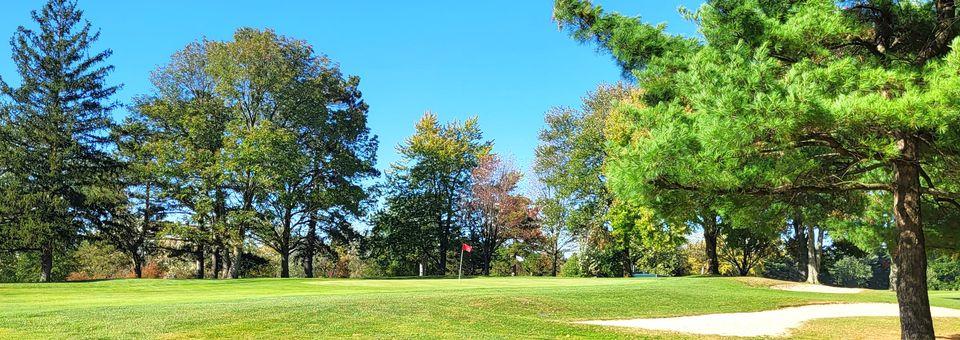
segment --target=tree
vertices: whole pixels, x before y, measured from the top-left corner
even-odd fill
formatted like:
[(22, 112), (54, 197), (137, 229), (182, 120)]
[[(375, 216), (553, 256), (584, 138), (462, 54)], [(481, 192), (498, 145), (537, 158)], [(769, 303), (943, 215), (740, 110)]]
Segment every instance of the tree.
[(504, 242), (517, 237), (518, 229), (530, 220), (533, 216), (532, 202), (529, 198), (515, 193), (522, 174), (504, 162), (495, 154), (482, 156), (477, 167), (472, 170), (472, 195), (468, 204), (470, 209), (476, 213), (479, 230), (477, 234), (483, 275), (490, 275), (490, 265), (495, 255)]
[(540, 131), (539, 142), (535, 154), (534, 171), (544, 188), (543, 193), (547, 194), (539, 198), (538, 203), (546, 214), (544, 223), (548, 230), (556, 229), (556, 223), (562, 223), (562, 228), (577, 241), (584, 255), (581, 261), (598, 270), (585, 270), (586, 275), (602, 274), (598, 267), (608, 267), (613, 263), (599, 264), (608, 260), (608, 256), (590, 256), (608, 253), (598, 248), (608, 245), (610, 227), (607, 213), (613, 198), (607, 187), (603, 168), (608, 155), (605, 146), (605, 130), (609, 113), (617, 106), (619, 101), (627, 99), (639, 93), (625, 84), (602, 85), (585, 97), (580, 108), (557, 107), (550, 110), (545, 117), (546, 128)]
[(617, 244), (617, 248), (621, 256), (621, 276), (628, 277), (634, 274), (636, 265), (641, 258), (648, 253), (654, 253), (660, 250), (677, 248), (685, 241), (685, 237), (688, 231), (686, 224), (669, 220), (657, 215), (654, 210), (636, 201), (629, 201), (615, 200), (611, 206), (608, 214), (612, 230), (611, 235)]
[(765, 234), (750, 228), (736, 228), (730, 230), (724, 237), (723, 258), (728, 261), (737, 272), (738, 275), (743, 276), (749, 275), (750, 271), (764, 258), (773, 246), (772, 242), (773, 236)]
[(122, 192), (118, 193), (126, 202), (115, 207), (98, 227), (97, 236), (106, 240), (117, 249), (127, 254), (130, 258), (137, 278), (142, 278), (142, 270), (147, 258), (158, 251), (157, 236), (163, 226), (163, 221), (166, 217), (167, 209), (165, 200), (160, 195), (162, 187), (158, 154), (154, 148), (157, 144), (157, 138), (161, 136), (156, 129), (145, 121), (139, 120), (142, 116), (133, 115), (111, 131), (116, 145), (115, 157), (122, 163), (121, 180)]
[(111, 142), (107, 134), (111, 125), (110, 112), (117, 105), (109, 100), (119, 87), (106, 85), (106, 77), (114, 68), (105, 64), (112, 52), (108, 50), (97, 52), (90, 49), (100, 36), (83, 17), (74, 0), (49, 0), (41, 10), (30, 13), (39, 30), (19, 27), (11, 40), (14, 61), (21, 78), (20, 86), (14, 88), (0, 78), (0, 91), (12, 101), (4, 135), (5, 152), (3, 171), (8, 185), (4, 189), (16, 191), (9, 196), (16, 197), (12, 216), (5, 217), (17, 222), (4, 223), (0, 228), (10, 228), (18, 248), (41, 251), (41, 281), (51, 281), (54, 255), (64, 252), (73, 242), (112, 202), (113, 196), (107, 193), (115, 178), (116, 163), (108, 152)]
[(277, 155), (290, 155), (297, 137), (290, 129), (301, 104), (296, 95), (302, 88), (298, 80), (311, 77), (317, 66), (309, 63), (314, 60), (312, 52), (305, 42), (280, 36), (269, 30), (263, 31), (246, 28), (235, 31), (233, 42), (209, 42), (206, 47), (207, 55), (207, 70), (213, 81), (215, 92), (228, 108), (232, 118), (227, 123), (222, 167), (226, 186), (234, 192), (237, 199), (234, 209), (228, 213), (236, 222), (230, 241), (233, 261), (229, 269), (230, 277), (239, 278), (243, 245), (250, 230), (271, 224), (256, 206), (272, 194), (276, 194), (276, 188), (284, 186), (291, 170), (287, 166), (296, 166), (297, 162), (290, 163)]
[(885, 192), (892, 194), (889, 202), (898, 234), (892, 251), (899, 273), (898, 295), (902, 335), (906, 339), (934, 338), (927, 293), (924, 222), (921, 206), (924, 201), (949, 207), (957, 198), (957, 173), (951, 170), (960, 154), (957, 144), (960, 118), (956, 105), (960, 87), (960, 53), (953, 42), (957, 32), (956, 8), (953, 0), (917, 1), (843, 1), (763, 2), (724, 0), (709, 1), (695, 14), (703, 40), (665, 34), (662, 26), (646, 25), (637, 18), (608, 13), (586, 1), (558, 0), (555, 6), (555, 18), (582, 41), (595, 41), (611, 53), (647, 93), (644, 107), (626, 108), (634, 121), (635, 139), (609, 171), (611, 185), (619, 194), (630, 195), (646, 186), (720, 194), (777, 195), (809, 193), (876, 195)]
[[(450, 253), (452, 241), (460, 236), (462, 223), (466, 217), (463, 211), (470, 193), (472, 171), (490, 151), (493, 143), (483, 140), (476, 117), (462, 122), (453, 122), (441, 125), (434, 114), (426, 113), (417, 124), (415, 133), (397, 148), (404, 159), (392, 166), (394, 174), (389, 177), (388, 185), (393, 193), (387, 198), (388, 204), (386, 211), (392, 214), (391, 218), (381, 217), (381, 221), (399, 223), (405, 225), (418, 218), (407, 213), (429, 216), (429, 225), (436, 229), (428, 234), (434, 238), (420, 240), (430, 245), (421, 247), (429, 250), (420, 254), (421, 264), (433, 264), (436, 275), (444, 275), (447, 270), (447, 258)], [(409, 205), (408, 199), (426, 203), (427, 208), (419, 212), (388, 205), (394, 202)], [(406, 230), (385, 225), (381, 230)]]
[(231, 224), (228, 213), (231, 209), (227, 198), (229, 191), (223, 179), (224, 145), (230, 113), (224, 102), (216, 97), (213, 80), (207, 69), (206, 42), (193, 42), (173, 55), (169, 63), (158, 68), (151, 77), (156, 93), (137, 99), (127, 124), (138, 124), (155, 135), (142, 150), (154, 153), (158, 165), (156, 178), (160, 191), (155, 199), (170, 200), (170, 210), (176, 212), (160, 232), (159, 246), (176, 255), (190, 255), (196, 262), (197, 278), (205, 278), (206, 256), (213, 254), (213, 278), (220, 277), (222, 271), (233, 259), (225, 253)]
[(312, 101), (311, 108), (317, 112), (302, 116), (306, 119), (299, 124), (303, 127), (298, 139), (308, 162), (304, 185), (305, 198), (302, 203), (306, 216), (307, 229), (300, 246), (306, 277), (313, 277), (313, 255), (317, 253), (320, 242), (321, 231), (326, 233), (332, 241), (339, 241), (346, 247), (360, 237), (349, 224), (365, 214), (373, 190), (363, 183), (367, 180), (380, 175), (375, 167), (378, 142), (376, 136), (372, 135), (367, 124), (367, 105), (362, 99), (359, 89), (359, 78), (355, 76), (343, 76), (335, 65), (327, 61), (321, 76), (316, 78), (306, 97)]
[[(564, 256), (575, 243), (576, 239), (572, 236), (567, 227), (567, 208), (561, 200), (556, 199), (557, 195), (548, 188), (543, 188), (541, 193), (537, 199), (536, 203), (540, 208), (541, 218), (541, 229), (544, 239), (544, 251), (550, 260), (550, 272), (552, 276), (557, 276), (561, 270), (560, 265), (567, 269), (568, 265), (562, 261)], [(578, 261), (570, 265), (571, 271), (575, 266), (579, 271), (579, 259), (572, 259)]]
[(554, 205), (565, 207), (565, 222), (570, 231), (581, 239), (581, 244), (593, 231), (607, 228), (606, 213), (613, 199), (606, 186), (606, 177), (603, 173), (603, 167), (607, 157), (605, 146), (605, 127), (609, 113), (618, 102), (638, 93), (622, 83), (617, 85), (602, 85), (583, 99), (583, 105), (579, 110), (561, 107), (551, 109), (544, 118), (547, 125), (539, 134), (540, 143), (537, 147), (534, 169), (540, 180), (551, 195), (547, 197)]
[(428, 266), (428, 259), (434, 257), (439, 238), (440, 228), (437, 224), (437, 215), (442, 214), (440, 207), (436, 206), (423, 190), (411, 183), (407, 172), (388, 174), (383, 194), (384, 200), (383, 208), (375, 212), (371, 219), (372, 228), (370, 240), (372, 251), (371, 257), (376, 260), (388, 276), (409, 276), (421, 274), (419, 269)]
[(174, 251), (194, 254), (198, 262), (198, 277), (203, 277), (204, 259), (212, 252), (215, 277), (225, 268), (230, 277), (239, 277), (244, 242), (252, 235), (258, 243), (277, 251), (281, 259), (280, 277), (288, 277), (291, 257), (301, 249), (307, 276), (313, 276), (312, 261), (320, 246), (322, 228), (339, 236), (355, 237), (342, 226), (362, 215), (369, 190), (362, 181), (378, 174), (374, 167), (377, 142), (367, 127), (367, 106), (362, 100), (357, 77), (344, 76), (336, 65), (325, 56), (319, 55), (304, 41), (281, 36), (269, 30), (239, 29), (231, 42), (203, 41), (189, 44), (154, 74), (155, 95), (140, 98), (133, 117), (160, 136), (148, 143), (157, 156), (164, 185), (163, 196), (174, 201), (185, 218), (169, 227), (166, 235), (175, 240)]

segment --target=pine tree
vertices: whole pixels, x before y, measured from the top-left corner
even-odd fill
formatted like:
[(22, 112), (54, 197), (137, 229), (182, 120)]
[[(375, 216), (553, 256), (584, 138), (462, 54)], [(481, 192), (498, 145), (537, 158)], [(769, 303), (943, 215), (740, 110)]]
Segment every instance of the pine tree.
[(900, 1), (878, 0), (835, 1), (829, 0), (782, 1), (709, 0), (696, 12), (686, 13), (697, 22), (702, 40), (666, 34), (663, 26), (644, 24), (639, 18), (610, 13), (588, 1), (557, 0), (553, 17), (579, 40), (595, 42), (612, 54), (645, 91), (644, 106), (622, 107), (626, 141), (618, 146), (606, 170), (614, 195), (632, 197), (654, 190), (672, 190), (727, 195), (749, 195), (759, 197), (787, 197), (802, 194), (849, 195), (861, 200), (883, 197), (896, 230), (896, 242), (888, 244), (899, 275), (896, 285), (903, 339), (933, 339), (934, 334), (927, 291), (926, 233), (942, 224), (921, 212), (934, 208), (955, 210), (960, 204), (960, 177), (955, 170), (959, 158), (960, 90), (960, 46), (956, 4), (953, 0)]
[(94, 54), (90, 49), (100, 36), (83, 17), (74, 0), (50, 0), (41, 10), (32, 12), (32, 17), (38, 26), (37, 31), (20, 26), (11, 40), (14, 62), (22, 80), (17, 88), (0, 79), (0, 91), (12, 101), (4, 141), (8, 155), (4, 160), (5, 175), (10, 182), (5, 187), (17, 201), (9, 204), (23, 208), (12, 211), (17, 222), (1, 226), (10, 230), (19, 249), (41, 251), (41, 281), (51, 281), (54, 255), (66, 249), (92, 219), (96, 218), (111, 196), (103, 186), (113, 179), (115, 164), (108, 153), (111, 110), (117, 105), (109, 100), (119, 87), (106, 85), (106, 77), (114, 68), (104, 63), (113, 52), (107, 49)]

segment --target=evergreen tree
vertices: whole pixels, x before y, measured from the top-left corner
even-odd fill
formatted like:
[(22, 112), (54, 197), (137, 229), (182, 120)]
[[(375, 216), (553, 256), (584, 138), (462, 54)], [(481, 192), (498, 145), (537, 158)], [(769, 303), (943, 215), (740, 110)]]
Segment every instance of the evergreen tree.
[(622, 145), (607, 171), (615, 193), (629, 197), (655, 188), (725, 195), (788, 196), (805, 193), (850, 194), (868, 197), (886, 195), (898, 237), (890, 248), (899, 274), (897, 287), (902, 335), (906, 340), (934, 338), (926, 281), (926, 241), (923, 205), (936, 205), (955, 210), (960, 178), (953, 169), (959, 158), (960, 94), (957, 10), (953, 0), (911, 1), (865, 0), (754, 1), (732, 0), (709, 0), (699, 11), (686, 13), (698, 23), (704, 40), (666, 34), (663, 26), (646, 25), (638, 18), (609, 13), (587, 1), (557, 0), (554, 17), (581, 41), (594, 41), (615, 56), (626, 72), (634, 75), (645, 92), (644, 106), (623, 107), (631, 142)]
[(14, 87), (0, 79), (0, 91), (11, 100), (10, 114), (6, 118), (4, 175), (8, 181), (5, 189), (12, 190), (14, 222), (4, 224), (1, 228), (8, 228), (19, 248), (39, 250), (41, 254), (41, 281), (51, 281), (54, 255), (63, 253), (94, 220), (100, 218), (104, 209), (115, 196), (110, 193), (117, 166), (109, 152), (110, 139), (108, 133), (111, 125), (110, 112), (117, 105), (109, 99), (119, 87), (106, 85), (106, 78), (113, 68), (105, 62), (111, 54), (111, 50), (91, 51), (100, 33), (93, 30), (91, 24), (84, 19), (74, 0), (49, 0), (40, 11), (32, 11), (32, 17), (38, 26), (36, 30), (20, 26), (11, 40), (14, 61), (21, 78), (20, 86)]

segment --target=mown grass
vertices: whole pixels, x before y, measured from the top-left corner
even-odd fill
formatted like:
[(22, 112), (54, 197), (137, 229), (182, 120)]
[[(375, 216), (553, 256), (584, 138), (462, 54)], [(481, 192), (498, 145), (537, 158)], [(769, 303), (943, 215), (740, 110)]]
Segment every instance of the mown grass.
[[(572, 322), (580, 320), (675, 316), (727, 312), (754, 311), (814, 303), (841, 302), (896, 302), (892, 292), (870, 291), (854, 295), (801, 293), (769, 289), (763, 281), (746, 282), (730, 278), (593, 279), (589, 278), (523, 278), (353, 280), (263, 279), (235, 280), (122, 280), (76, 283), (34, 284), (0, 284), (0, 338), (154, 338), (177, 339), (220, 337), (243, 338), (319, 338), (342, 337), (377, 338), (540, 338), (578, 337), (583, 338), (676, 338), (683, 335), (581, 325)], [(835, 337), (843, 338), (897, 336), (896, 317), (816, 320), (795, 332), (795, 336), (812, 338)], [(960, 308), (960, 292), (931, 292), (931, 302), (938, 306)], [(937, 319), (939, 334), (960, 334), (960, 319)]]

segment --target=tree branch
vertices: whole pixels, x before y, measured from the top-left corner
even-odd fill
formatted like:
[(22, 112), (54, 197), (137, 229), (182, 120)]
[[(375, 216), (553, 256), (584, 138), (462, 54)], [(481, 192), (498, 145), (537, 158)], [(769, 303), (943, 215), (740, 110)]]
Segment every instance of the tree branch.
[(876, 183), (843, 182), (828, 184), (788, 185), (773, 187), (746, 187), (730, 189), (723, 189), (711, 188), (707, 189), (694, 186), (685, 185), (661, 179), (653, 180), (653, 183), (658, 188), (670, 190), (680, 190), (718, 194), (738, 194), (760, 196), (770, 196), (795, 194), (808, 192), (827, 193), (853, 191), (892, 191), (892, 184)]

